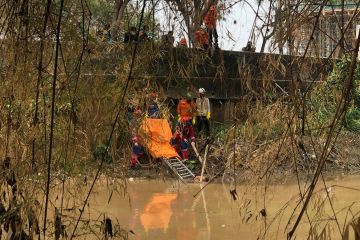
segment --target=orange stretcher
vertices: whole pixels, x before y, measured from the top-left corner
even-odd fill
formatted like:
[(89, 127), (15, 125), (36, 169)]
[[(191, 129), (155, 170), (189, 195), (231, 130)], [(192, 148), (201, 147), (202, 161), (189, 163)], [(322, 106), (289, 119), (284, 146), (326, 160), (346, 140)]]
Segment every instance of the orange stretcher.
[(153, 158), (159, 159), (164, 158), (174, 158), (179, 156), (175, 149), (170, 145), (170, 140), (172, 136), (171, 129), (167, 120), (165, 119), (152, 119), (148, 118), (143, 121), (140, 129), (142, 133), (143, 137), (143, 144)]

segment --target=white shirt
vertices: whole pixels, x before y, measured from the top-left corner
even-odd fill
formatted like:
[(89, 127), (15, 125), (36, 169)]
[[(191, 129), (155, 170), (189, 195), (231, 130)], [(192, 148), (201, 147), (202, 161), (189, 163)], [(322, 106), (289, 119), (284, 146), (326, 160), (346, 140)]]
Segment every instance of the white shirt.
[(196, 100), (196, 104), (197, 116), (207, 116), (208, 112), (210, 112), (210, 102), (208, 98), (204, 97), (205, 98), (197, 98)]

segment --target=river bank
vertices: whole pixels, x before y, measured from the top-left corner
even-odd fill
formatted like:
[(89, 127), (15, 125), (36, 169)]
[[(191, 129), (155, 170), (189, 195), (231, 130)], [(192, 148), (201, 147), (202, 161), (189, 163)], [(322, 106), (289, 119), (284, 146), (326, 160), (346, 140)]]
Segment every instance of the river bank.
[[(260, 180), (270, 173), (271, 177), (270, 180), (277, 182), (282, 182), (291, 179), (298, 175), (299, 180), (307, 180), (315, 171), (326, 139), (312, 139), (308, 137), (304, 137), (295, 141), (287, 141), (275, 140), (253, 146), (246, 146), (245, 141), (240, 141), (236, 144), (235, 155), (235, 172), (234, 169), (234, 150), (230, 152), (216, 142), (214, 145), (209, 144), (210, 147), (208, 160), (205, 169), (206, 176), (210, 179), (216, 179), (217, 182), (221, 181), (230, 182), (234, 180), (234, 171), (237, 182), (244, 182)], [(332, 147), (326, 160), (323, 171), (324, 175), (328, 176), (357, 175), (360, 171), (360, 139), (358, 134), (347, 132), (339, 134), (335, 147)], [(128, 177), (146, 179), (171, 179), (176, 177), (167, 166), (159, 161), (150, 164), (145, 164), (136, 169), (129, 169), (126, 175)], [(192, 161), (187, 163), (197, 177), (201, 172), (201, 165), (194, 153), (190, 155)], [(204, 155), (204, 150), (199, 153)], [(200, 145), (201, 149), (205, 148)], [(226, 148), (231, 149), (233, 146)], [(283, 144), (279, 150), (281, 143)]]

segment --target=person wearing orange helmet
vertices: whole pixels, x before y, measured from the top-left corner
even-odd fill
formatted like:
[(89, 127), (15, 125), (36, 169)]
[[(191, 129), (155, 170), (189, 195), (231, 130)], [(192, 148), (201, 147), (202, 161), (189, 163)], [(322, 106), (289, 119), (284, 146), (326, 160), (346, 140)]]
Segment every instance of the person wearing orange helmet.
[[(210, 46), (213, 46), (213, 43), (215, 48), (218, 48), (218, 34), (216, 28), (216, 23), (218, 16), (215, 4), (212, 4), (209, 9), (204, 18), (204, 22), (207, 29), (208, 34), (209, 38), (209, 42)], [(215, 42), (212, 41), (214, 40)]]

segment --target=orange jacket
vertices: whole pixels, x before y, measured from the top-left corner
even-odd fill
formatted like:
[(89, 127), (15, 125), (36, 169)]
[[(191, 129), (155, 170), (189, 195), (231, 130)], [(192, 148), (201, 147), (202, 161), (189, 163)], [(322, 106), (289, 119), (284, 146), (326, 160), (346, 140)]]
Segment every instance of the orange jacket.
[(200, 44), (201, 45), (209, 44), (209, 40), (208, 33), (205, 32), (201, 30), (197, 30), (195, 33), (195, 36), (196, 42)]
[(208, 45), (209, 43), (209, 37), (207, 32), (202, 32), (202, 45)]
[(215, 29), (216, 27), (216, 23), (218, 15), (216, 9), (215, 4), (211, 5), (209, 10), (205, 16), (204, 19), (205, 26), (210, 29)]
[(182, 120), (187, 121), (192, 119), (194, 115), (194, 106), (186, 101), (187, 100), (181, 99), (177, 107), (177, 112), (180, 116)]

